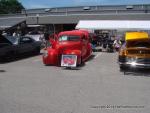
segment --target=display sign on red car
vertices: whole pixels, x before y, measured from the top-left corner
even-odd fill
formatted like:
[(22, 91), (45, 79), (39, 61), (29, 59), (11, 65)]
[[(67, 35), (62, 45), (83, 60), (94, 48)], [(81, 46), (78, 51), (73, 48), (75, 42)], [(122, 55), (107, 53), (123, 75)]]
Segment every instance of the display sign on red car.
[(77, 55), (62, 55), (61, 62), (61, 66), (66, 67), (76, 67), (77, 63)]

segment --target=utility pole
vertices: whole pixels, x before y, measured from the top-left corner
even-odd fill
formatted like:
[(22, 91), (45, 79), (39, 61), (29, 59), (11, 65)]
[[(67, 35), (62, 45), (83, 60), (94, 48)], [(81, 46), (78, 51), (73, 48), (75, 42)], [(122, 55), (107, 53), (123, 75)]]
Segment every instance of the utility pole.
[(36, 23), (38, 26), (39, 22), (39, 14), (36, 14), (37, 23)]

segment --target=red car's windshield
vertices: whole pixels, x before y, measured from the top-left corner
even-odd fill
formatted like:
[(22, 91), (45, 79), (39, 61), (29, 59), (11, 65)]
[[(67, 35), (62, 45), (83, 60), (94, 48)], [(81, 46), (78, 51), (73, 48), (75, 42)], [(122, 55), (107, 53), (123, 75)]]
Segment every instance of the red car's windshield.
[(59, 39), (60, 43), (62, 41), (79, 41), (80, 39), (80, 37), (78, 36), (74, 36), (62, 35), (64, 36), (60, 36)]

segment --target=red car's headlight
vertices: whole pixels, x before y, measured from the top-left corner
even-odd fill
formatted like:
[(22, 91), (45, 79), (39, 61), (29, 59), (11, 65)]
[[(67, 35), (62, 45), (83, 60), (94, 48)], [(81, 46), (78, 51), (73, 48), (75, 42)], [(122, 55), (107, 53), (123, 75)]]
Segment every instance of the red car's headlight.
[(47, 57), (48, 55), (48, 51), (46, 50), (44, 50), (43, 55), (43, 57)]

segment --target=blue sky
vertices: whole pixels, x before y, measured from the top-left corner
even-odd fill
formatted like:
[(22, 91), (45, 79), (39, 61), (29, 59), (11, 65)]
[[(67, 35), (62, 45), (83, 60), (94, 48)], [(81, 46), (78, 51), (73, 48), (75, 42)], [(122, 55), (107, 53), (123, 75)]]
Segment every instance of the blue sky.
[(83, 6), (98, 5), (108, 5), (123, 4), (150, 4), (150, 0), (19, 0), (19, 2), (21, 2), (25, 8), (29, 9), (34, 8), (46, 8), (57, 7), (72, 6)]

